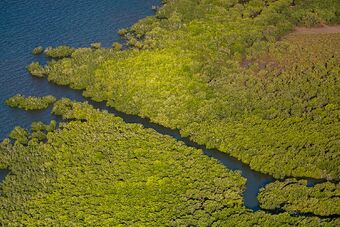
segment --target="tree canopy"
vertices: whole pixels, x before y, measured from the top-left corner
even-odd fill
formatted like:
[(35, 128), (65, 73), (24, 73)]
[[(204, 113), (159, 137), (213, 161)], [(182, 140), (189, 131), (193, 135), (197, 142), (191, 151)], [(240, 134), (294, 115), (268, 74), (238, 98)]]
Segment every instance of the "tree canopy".
[(43, 96), (44, 97), (30, 96), (26, 97), (23, 95), (18, 94), (16, 95), (11, 97), (4, 102), (8, 105), (15, 108), (19, 108), (27, 110), (39, 110), (48, 108), (48, 106), (56, 101), (55, 97), (51, 95)]
[(98, 101), (107, 101), (108, 105), (125, 112), (142, 116), (167, 127), (179, 129), (183, 136), (188, 136), (197, 143), (226, 152), (248, 164), (254, 169), (281, 178), (289, 176), (338, 179), (340, 171), (339, 143), (335, 141), (339, 134), (339, 97), (337, 93), (337, 84), (339, 69), (339, 50), (333, 47), (340, 45), (340, 34), (292, 34), (285, 36), (297, 25), (312, 25), (309, 19), (314, 18), (313, 26), (322, 23), (337, 23), (339, 19), (337, 11), (340, 1), (327, 0), (294, 1), (288, 0), (264, 1), (260, 0), (242, 1), (206, 1), (172, 0), (165, 3), (154, 16), (143, 19), (131, 27), (120, 31), (130, 48), (123, 51), (115, 51), (111, 48), (94, 50), (81, 48), (72, 53), (72, 57), (50, 62), (46, 68), (49, 81), (77, 89), (84, 89), (84, 95)]
[(15, 224), (20, 225), (172, 225), (198, 225), (233, 226), (272, 225), (277, 226), (291, 224), (331, 226), (340, 224), (338, 219), (322, 219), (315, 217), (293, 217), (286, 213), (271, 215), (261, 211), (254, 213), (243, 206), (242, 193), (246, 182), (238, 172), (233, 172), (224, 168), (218, 161), (202, 155), (202, 151), (189, 147), (167, 136), (163, 136), (151, 129), (146, 129), (138, 124), (127, 124), (117, 117), (104, 111), (96, 110), (87, 103), (77, 103), (63, 98), (54, 104), (53, 113), (61, 116), (66, 121), (61, 123), (58, 129), (47, 130), (49, 127), (39, 122), (32, 124), (31, 132), (42, 131), (46, 133), (46, 141), (40, 141), (32, 137), (28, 131), (24, 134), (30, 141), (23, 143), (17, 141), (14, 145), (7, 139), (0, 144), (0, 166), (5, 167), (11, 172), (0, 186), (0, 222), (5, 225)]

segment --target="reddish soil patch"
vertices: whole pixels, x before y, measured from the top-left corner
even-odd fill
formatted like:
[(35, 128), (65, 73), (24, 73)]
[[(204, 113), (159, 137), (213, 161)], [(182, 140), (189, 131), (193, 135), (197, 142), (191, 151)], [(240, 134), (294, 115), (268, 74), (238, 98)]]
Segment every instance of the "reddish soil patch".
[[(309, 40), (309, 44), (312, 42), (318, 42), (307, 35), (311, 34), (315, 34), (314, 38), (315, 37), (319, 37), (321, 38), (327, 36), (327, 34), (336, 34), (335, 36), (338, 37), (336, 33), (340, 33), (340, 25), (329, 26), (325, 25), (321, 25), (318, 27), (309, 28), (305, 27), (296, 27), (295, 30), (285, 36), (281, 37), (278, 41), (282, 41), (289, 37), (300, 37), (299, 40), (292, 41), (299, 45), (303, 45)], [(254, 67), (255, 73), (263, 69), (268, 69), (266, 68), (272, 69), (276, 68), (279, 74), (280, 73), (285, 70), (285, 65), (290, 64), (287, 62), (280, 62), (275, 59), (267, 54), (267, 55), (258, 56), (256, 59), (247, 59), (245, 55), (240, 63), (241, 68), (249, 69), (252, 65), (256, 64), (257, 67)], [(289, 59), (293, 59), (293, 57), (288, 57)], [(305, 39), (300, 39), (305, 36)], [(329, 35), (330, 37), (335, 35)], [(320, 34), (320, 36), (316, 35)], [(321, 34), (326, 34), (322, 35)]]
[(315, 34), (332, 33), (340, 33), (340, 25), (330, 26), (322, 25), (324, 26), (312, 28), (298, 27), (295, 29), (294, 33), (297, 34)]

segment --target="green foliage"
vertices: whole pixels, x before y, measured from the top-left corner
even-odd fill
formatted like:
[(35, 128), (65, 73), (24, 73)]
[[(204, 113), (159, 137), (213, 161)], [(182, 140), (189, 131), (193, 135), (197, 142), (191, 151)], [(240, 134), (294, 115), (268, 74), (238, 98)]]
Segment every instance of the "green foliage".
[(33, 131), (41, 131), (46, 129), (46, 125), (44, 123), (40, 122), (33, 122), (31, 125), (32, 132)]
[[(338, 79), (339, 71), (339, 52), (335, 47), (340, 45), (339, 34), (306, 35), (302, 34), (285, 35), (298, 25), (311, 26), (339, 21), (338, 0), (300, 0), (167, 0), (154, 17), (147, 17), (128, 29), (118, 31), (132, 48), (122, 51), (117, 43), (109, 49), (100, 48), (97, 43), (88, 48), (73, 49), (67, 46), (48, 48), (45, 52), (47, 56), (58, 59), (49, 62), (45, 68), (36, 63), (27, 66), (32, 75), (41, 76), (48, 75), (48, 81), (84, 90), (83, 95), (98, 101), (103, 101), (119, 110), (149, 118), (167, 127), (179, 129), (183, 136), (188, 136), (195, 142), (229, 153), (255, 169), (278, 177), (293, 176), (306, 176), (318, 178), (338, 179), (340, 174), (339, 113)], [(274, 216), (263, 211), (252, 212), (243, 206), (242, 195), (246, 181), (237, 173), (225, 169), (220, 163), (203, 155), (201, 150), (190, 148), (172, 138), (158, 134), (137, 124), (127, 124), (111, 114), (93, 109), (88, 103), (75, 103), (66, 98), (58, 101), (51, 97), (47, 103), (55, 102), (52, 112), (66, 120), (57, 130), (55, 120), (48, 125), (38, 122), (32, 123), (30, 132), (17, 126), (10, 134), (15, 143), (5, 140), (0, 144), (0, 168), (7, 167), (11, 173), (0, 186), (0, 224), (5, 225), (106, 225), (241, 226), (279, 226), (290, 225), (313, 226), (340, 226), (340, 219), (294, 216), (294, 211), (323, 216), (339, 214), (338, 184), (326, 183), (308, 189), (305, 181), (276, 182), (267, 186), (258, 197), (264, 209), (284, 209), (282, 213)], [(43, 98), (15, 96), (9, 103), (22, 108), (39, 108), (44, 104)]]
[[(160, 225), (164, 224), (179, 225), (204, 225), (215, 224), (232, 226), (238, 224), (247, 225), (262, 224), (279, 225), (283, 223), (313, 225), (317, 223), (323, 225), (336, 224), (336, 221), (326, 220), (322, 222), (316, 218), (294, 218), (286, 214), (271, 216), (262, 212), (252, 213), (242, 207), (241, 193), (240, 189), (244, 187), (244, 180), (237, 174), (227, 171), (217, 162), (202, 155), (201, 151), (189, 148), (165, 136), (161, 136), (152, 130), (143, 128), (134, 124), (126, 124), (120, 119), (106, 113), (97, 111), (85, 103), (74, 103), (64, 98), (55, 104), (54, 112), (63, 115), (63, 119), (74, 119), (55, 132), (48, 134), (47, 144), (30, 142), (27, 147), (5, 143), (0, 146), (0, 154), (2, 162), (6, 162), (12, 173), (11, 178), (7, 178), (2, 187), (3, 197), (0, 197), (0, 204), (4, 209), (0, 209), (0, 220), (4, 223), (31, 225), (47, 224), (54, 225), (82, 225), (101, 224), (116, 225), (121, 224)], [(34, 123), (34, 130), (43, 129), (42, 123)]]
[(302, 180), (289, 179), (283, 182), (277, 181), (266, 186), (260, 193), (258, 197), (262, 208), (270, 210), (281, 209), (289, 212), (310, 213), (321, 216), (340, 215), (340, 186), (338, 182), (337, 184), (328, 182), (318, 184), (313, 187), (307, 187), (307, 180)]
[[(290, 225), (321, 226), (334, 226), (339, 224), (339, 220), (326, 219), (322, 220), (316, 217), (293, 217), (288, 214), (270, 215), (260, 211), (254, 213), (243, 207), (242, 197), (245, 181), (238, 173), (227, 170), (217, 161), (202, 154), (201, 150), (190, 148), (170, 137), (161, 135), (151, 129), (146, 129), (138, 124), (127, 124), (114, 115), (94, 109), (89, 104), (72, 102), (68, 99), (61, 99), (54, 104), (53, 112), (68, 121), (55, 131), (47, 134), (46, 143), (37, 143), (35, 139), (30, 139), (26, 146), (17, 143), (13, 145), (5, 141), (0, 144), (0, 166), (7, 166), (11, 173), (0, 186), (0, 220), (3, 225), (108, 225), (112, 226), (121, 225), (169, 225), (176, 226), (181, 225), (252, 226), (256, 225), (275, 226)], [(47, 127), (40, 122), (32, 124), (32, 131), (42, 130)]]
[(112, 44), (112, 48), (117, 51), (118, 51), (122, 50), (122, 46), (123, 48), (122, 44), (118, 43), (119, 42), (115, 42), (113, 43)]
[(16, 141), (16, 143), (23, 144), (23, 145), (27, 145), (29, 140), (28, 137), (29, 137), (29, 133), (24, 129), (18, 126), (16, 127), (12, 130), (10, 134), (10, 138)]
[(90, 45), (92, 49), (97, 49), (101, 48), (101, 43), (99, 42), (93, 42), (95, 43), (91, 43), (91, 45)]
[(39, 110), (48, 108), (48, 106), (56, 101), (56, 99), (54, 96), (50, 95), (41, 97), (37, 97), (31, 96), (26, 97), (22, 95), (18, 94), (18, 95), (11, 97), (4, 102), (9, 106), (16, 108), (19, 108), (27, 110)]
[(15, 144), (28, 145), (29, 141), (34, 142), (41, 141), (45, 141), (47, 138), (47, 133), (52, 132), (56, 129), (56, 121), (53, 120), (47, 125), (41, 122), (33, 122), (31, 126), (31, 133), (24, 129), (18, 126), (13, 129), (10, 134), (10, 138), (14, 140), (15, 140)]
[(38, 47), (37, 47), (32, 50), (32, 54), (35, 55), (40, 55), (44, 50), (45, 49), (41, 46), (40, 46)]
[(119, 35), (123, 36), (127, 34), (128, 32), (128, 30), (126, 29), (120, 29), (118, 32)]
[(45, 52), (44, 52), (47, 57), (53, 58), (57, 58), (57, 59), (61, 58), (70, 57), (75, 50), (75, 49), (71, 47), (66, 45), (61, 45), (63, 46), (54, 47), (50, 47), (46, 48)]
[(47, 133), (52, 132), (56, 129), (57, 124), (56, 121), (52, 120), (50, 123), (50, 124), (47, 125), (41, 122), (33, 122), (31, 126), (31, 137), (29, 137), (33, 140), (41, 141), (45, 141), (47, 138)]
[[(75, 225), (88, 224), (104, 224), (117, 225), (124, 222), (126, 224), (170, 223), (174, 220), (191, 223), (212, 223), (221, 210), (242, 206), (242, 190), (246, 181), (239, 174), (224, 170), (223, 165), (203, 155), (201, 151), (188, 147), (167, 136), (162, 136), (150, 129), (144, 129), (138, 124), (126, 124), (120, 119), (110, 114), (95, 110), (87, 103), (73, 103), (69, 100), (63, 99), (55, 103), (54, 112), (62, 115), (64, 119), (74, 119), (58, 130), (47, 135), (47, 144), (30, 141), (26, 147), (19, 145), (2, 145), (0, 152), (8, 164), (12, 174), (1, 187), (0, 208), (0, 223), (29, 225), (50, 224)], [(44, 128), (43, 123), (34, 123), (31, 128), (36, 132)]]
[(46, 72), (43, 66), (42, 66), (37, 62), (32, 62), (31, 64), (27, 66), (27, 69), (30, 74), (34, 76), (42, 78), (43, 77), (46, 75)]
[(293, 2), (289, 0), (267, 1), (258, 0), (248, 1), (222, 1), (175, 0), (167, 2), (157, 13), (155, 17), (147, 17), (131, 27), (121, 32), (129, 45), (135, 47), (124, 51), (115, 52), (111, 49), (101, 49), (93, 52), (80, 49), (71, 58), (49, 63), (47, 68), (49, 80), (62, 85), (68, 85), (73, 88), (84, 89), (84, 95), (98, 101), (107, 101), (107, 104), (127, 113), (137, 114), (167, 127), (180, 129), (181, 134), (189, 137), (196, 142), (226, 152), (248, 164), (254, 169), (281, 178), (288, 176), (338, 179), (340, 174), (340, 158), (337, 152), (340, 148), (340, 144), (336, 140), (339, 136), (339, 98), (336, 84), (339, 65), (337, 60), (339, 53), (335, 47), (340, 45), (339, 34), (324, 34), (319, 36), (303, 35), (283, 36), (297, 25), (304, 23), (302, 18), (312, 9), (317, 12), (323, 22), (332, 22), (337, 16), (336, 10), (337, 1), (330, 0), (323, 3), (318, 0), (302, 1)]
[[(49, 125), (45, 125), (44, 131), (45, 129), (46, 131), (47, 132), (52, 132), (56, 129), (57, 125), (56, 121), (52, 120)], [(32, 129), (33, 131), (33, 128)]]
[(340, 18), (339, 14), (340, 2), (336, 0), (318, 1), (304, 1), (300, 0), (296, 1), (298, 6), (300, 6), (300, 9), (297, 9), (293, 14), (295, 18), (298, 22), (301, 25), (309, 27), (322, 24), (327, 24), (331, 23), (331, 24), (335, 23), (335, 24), (340, 22), (339, 18)]
[(106, 49), (102, 48), (97, 50), (93, 50), (89, 48), (79, 48), (72, 54), (72, 58), (64, 58), (58, 61), (53, 61), (49, 62), (47, 67), (49, 78), (48, 76), (49, 81), (52, 81), (61, 85), (68, 85), (74, 89), (84, 89), (87, 84), (91, 83), (93, 76), (94, 72), (98, 66), (106, 60), (113, 58), (117, 53), (112, 49)]

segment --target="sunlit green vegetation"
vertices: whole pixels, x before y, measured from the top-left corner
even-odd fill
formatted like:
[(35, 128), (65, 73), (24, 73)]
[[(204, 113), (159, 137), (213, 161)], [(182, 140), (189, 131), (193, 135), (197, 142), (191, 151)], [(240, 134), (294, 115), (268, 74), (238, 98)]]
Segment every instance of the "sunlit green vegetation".
[(44, 50), (45, 49), (41, 46), (37, 47), (32, 50), (32, 54), (34, 55), (38, 55), (42, 53)]
[(70, 57), (74, 51), (75, 49), (71, 47), (66, 45), (61, 45), (63, 46), (54, 47), (50, 47), (46, 48), (45, 52), (44, 52), (47, 57), (54, 58), (59, 58)]
[(101, 43), (99, 42), (94, 42), (93, 44), (92, 42), (90, 46), (92, 47), (90, 48), (97, 49), (101, 48)]
[(38, 77), (42, 78), (43, 77), (45, 76), (46, 72), (43, 66), (40, 65), (39, 62), (32, 62), (31, 64), (26, 67), (28, 72), (32, 75)]
[(262, 208), (269, 210), (273, 210), (280, 209), (291, 212), (310, 213), (321, 216), (340, 215), (340, 186), (338, 182), (337, 184), (329, 182), (318, 184), (313, 187), (307, 187), (307, 180), (299, 180), (290, 179), (283, 182), (276, 182), (268, 185), (259, 193), (259, 200)]
[[(149, 129), (144, 129), (138, 124), (126, 124), (120, 119), (110, 114), (95, 110), (87, 104), (73, 103), (66, 99), (55, 103), (53, 112), (70, 121), (61, 125), (58, 130), (47, 134), (47, 143), (40, 143), (31, 139), (22, 146), (16, 136), (16, 142), (13, 146), (6, 141), (1, 145), (0, 154), (2, 165), (8, 167), (12, 173), (1, 186), (0, 208), (0, 219), (2, 223), (34, 225), (39, 224), (108, 224), (115, 225), (120, 224), (175, 223), (212, 223), (221, 211), (236, 207), (242, 207), (242, 191), (246, 181), (238, 174), (224, 169), (223, 165), (203, 155), (201, 151), (188, 147), (166, 136), (162, 136)], [(45, 126), (39, 122), (31, 126), (33, 131), (45, 131)], [(16, 133), (28, 138), (30, 133)]]
[(41, 97), (31, 96), (26, 97), (22, 95), (18, 94), (18, 95), (11, 97), (5, 101), (6, 104), (11, 107), (19, 108), (27, 110), (39, 110), (48, 108), (48, 106), (56, 101), (55, 97), (51, 95)]
[[(17, 134), (23, 135), (28, 140), (22, 144), (18, 140), (19, 136), (12, 136), (17, 141), (13, 144), (7, 139), (0, 144), (0, 166), (10, 170), (10, 174), (0, 186), (0, 222), (4, 225), (25, 225), (29, 226), (44, 225), (114, 225), (158, 225), (241, 226), (252, 226), (256, 225), (267, 226), (298, 225), (311, 226), (335, 226), (340, 224), (338, 219), (322, 219), (315, 217), (293, 217), (286, 213), (271, 215), (261, 211), (254, 213), (243, 207), (242, 192), (245, 186), (245, 180), (236, 172), (229, 171), (215, 160), (202, 155), (202, 151), (188, 147), (172, 138), (161, 135), (150, 129), (144, 129), (140, 124), (126, 124), (119, 118), (106, 112), (96, 110), (86, 103), (75, 103), (63, 98), (54, 104), (53, 113), (61, 116), (67, 121), (55, 130), (55, 122), (48, 126), (38, 122), (33, 124), (30, 132), (17, 129)], [(38, 131), (44, 133), (47, 139), (43, 142), (33, 138), (33, 133)]]
[[(200, 144), (229, 153), (254, 169), (281, 178), (287, 176), (339, 179), (340, 174), (339, 113), (339, 58), (340, 34), (288, 34), (297, 26), (311, 26), (340, 23), (339, 14), (340, 2), (335, 0), (202, 0), (169, 0), (154, 16), (145, 18), (131, 27), (119, 31), (129, 49), (121, 51), (122, 45), (115, 43), (109, 49), (101, 48), (100, 43), (93, 43), (90, 48), (77, 49), (66, 46), (46, 49), (46, 56), (55, 58), (44, 67), (35, 62), (28, 66), (30, 74), (41, 77), (47, 75), (49, 81), (83, 90), (84, 95), (125, 112), (139, 115), (170, 128), (179, 129), (181, 134)], [(338, 184), (327, 182), (308, 189), (305, 181), (291, 180), (269, 184), (259, 195), (262, 209), (283, 211), (275, 216), (264, 211), (252, 212), (244, 207), (242, 195), (246, 182), (239, 173), (227, 170), (218, 162), (203, 155), (202, 151), (188, 147), (172, 138), (158, 134), (137, 124), (127, 124), (111, 114), (94, 109), (86, 103), (75, 103), (65, 98), (54, 103), (53, 113), (66, 120), (57, 127), (55, 121), (48, 125), (38, 122), (33, 123), (30, 130), (16, 127), (0, 145), (0, 167), (9, 169), (11, 173), (0, 187), (0, 223), (4, 225), (125, 225), (274, 226), (291, 225), (314, 226), (340, 226), (340, 219), (320, 218), (316, 216), (339, 215)], [(296, 212), (314, 215), (314, 217), (294, 216)], [(16, 103), (27, 103), (18, 97)]]
[(29, 133), (24, 128), (17, 126), (12, 130), (10, 134), (10, 138), (14, 140), (15, 141), (20, 144), (27, 145), (29, 141), (28, 139), (29, 135)]
[(40, 122), (33, 122), (31, 126), (31, 133), (27, 131), (27, 130), (23, 128), (18, 126), (13, 129), (10, 134), (10, 138), (15, 141), (16, 145), (17, 144), (27, 145), (31, 140), (35, 142), (42, 141), (46, 140), (46, 134), (55, 130), (57, 125), (55, 121), (51, 121), (50, 124), (46, 125), (44, 123)]
[(119, 42), (114, 42), (113, 44), (112, 42), (112, 47), (113, 49), (118, 51), (121, 50), (122, 50), (122, 44), (118, 43)]
[(305, 176), (319, 178), (338, 179), (340, 174), (340, 158), (338, 154), (340, 147), (337, 139), (339, 135), (339, 100), (337, 78), (339, 71), (339, 52), (340, 34), (307, 35), (287, 35), (296, 25), (313, 26), (322, 23), (330, 24), (339, 22), (339, 0), (311, 0), (307, 1), (277, 0), (268, 1), (260, 0), (241, 1), (233, 0), (211, 0), (207, 1), (189, 0), (169, 0), (154, 16), (145, 18), (130, 28), (119, 30), (131, 49), (113, 53), (112, 48), (93, 51), (85, 49), (76, 50), (71, 58), (49, 63), (47, 73), (50, 81), (78, 89), (85, 89), (84, 95), (98, 101), (107, 101), (109, 105), (125, 112), (147, 117), (153, 121), (168, 127), (180, 129), (182, 136), (188, 136), (195, 141), (231, 154), (249, 165), (254, 169), (279, 177), (290, 176)]
[(74, 89), (83, 89), (92, 82), (94, 70), (98, 68), (100, 64), (109, 59), (113, 58), (117, 53), (112, 48), (108, 49), (102, 49), (93, 50), (90, 48), (79, 48), (72, 54), (72, 58), (65, 58), (58, 61), (53, 61), (49, 62), (47, 67), (48, 73), (48, 80), (53, 81), (58, 81), (58, 84), (63, 85), (68, 85)]

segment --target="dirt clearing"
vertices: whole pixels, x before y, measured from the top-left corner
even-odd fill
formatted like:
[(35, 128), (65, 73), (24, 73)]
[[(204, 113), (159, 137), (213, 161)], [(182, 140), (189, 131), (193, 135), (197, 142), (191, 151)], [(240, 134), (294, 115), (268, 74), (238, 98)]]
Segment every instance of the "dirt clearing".
[(297, 27), (294, 32), (294, 33), (301, 34), (317, 34), (334, 33), (340, 33), (340, 25), (330, 26), (323, 25), (322, 27), (309, 28), (303, 27)]

